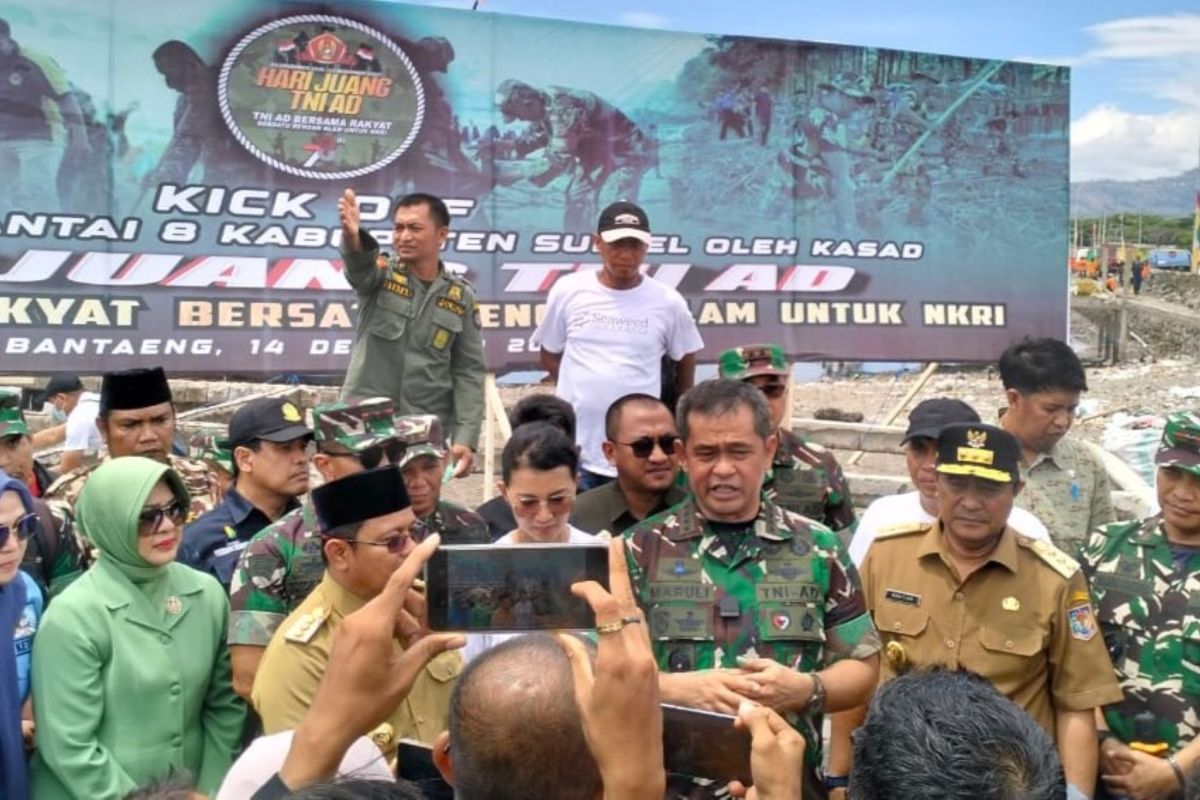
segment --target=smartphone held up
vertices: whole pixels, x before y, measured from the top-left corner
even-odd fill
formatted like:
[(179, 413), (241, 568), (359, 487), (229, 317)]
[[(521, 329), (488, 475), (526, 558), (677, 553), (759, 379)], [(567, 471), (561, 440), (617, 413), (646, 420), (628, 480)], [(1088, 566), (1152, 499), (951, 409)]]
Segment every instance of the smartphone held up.
[(483, 633), (586, 629), (595, 628), (594, 613), (586, 602), (572, 594), (570, 588), (573, 583), (592, 579), (608, 590), (608, 556), (605, 542), (593, 544), (531, 544), (507, 547), (490, 545), (449, 545), (438, 548), (426, 565), (425, 574), (428, 623), (431, 630), (441, 632)]

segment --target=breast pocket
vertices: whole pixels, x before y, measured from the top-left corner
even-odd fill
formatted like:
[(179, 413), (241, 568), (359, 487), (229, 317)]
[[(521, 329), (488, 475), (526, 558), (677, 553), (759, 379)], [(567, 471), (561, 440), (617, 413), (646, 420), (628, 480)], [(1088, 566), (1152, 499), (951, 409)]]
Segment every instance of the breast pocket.
[(713, 624), (715, 604), (711, 602), (689, 602), (685, 603), (661, 603), (650, 606), (649, 623), (651, 638), (658, 641), (705, 641), (713, 639)]
[(985, 653), (987, 668), (985, 677), (993, 682), (1012, 686), (1024, 683), (1035, 672), (1037, 660), (1044, 657), (1046, 642), (1042, 632), (1036, 630), (1006, 630), (988, 627), (980, 629), (980, 644)]
[(458, 335), (462, 332), (464, 325), (463, 317), (453, 312), (440, 308), (435, 308), (431, 318), (432, 322), (428, 346), (437, 351), (445, 351), (450, 348)]
[(367, 333), (388, 340), (397, 340), (403, 337), (410, 323), (413, 310), (412, 299), (400, 296), (385, 288), (378, 293), (376, 303), (367, 326)]

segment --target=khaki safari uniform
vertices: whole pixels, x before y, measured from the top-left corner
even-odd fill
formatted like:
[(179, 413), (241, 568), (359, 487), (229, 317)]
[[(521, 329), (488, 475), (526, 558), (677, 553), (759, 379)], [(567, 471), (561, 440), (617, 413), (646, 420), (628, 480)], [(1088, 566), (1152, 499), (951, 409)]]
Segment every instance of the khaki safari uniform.
[[(352, 594), (326, 574), (321, 583), (281, 625), (264, 652), (251, 694), (252, 704), (262, 720), (264, 733), (269, 734), (296, 728), (309, 708), (326, 669), (335, 633), (344, 617), (365, 605), (365, 601)], [(375, 730), (360, 733), (370, 736), (385, 754), (393, 756), (401, 737), (429, 743), (448, 726), (450, 695), (464, 664), (458, 652), (446, 652), (435, 657), (416, 679), (411, 691), (385, 723)], [(398, 653), (403, 651), (398, 641), (395, 646)]]
[(946, 548), (940, 520), (930, 524), (904, 524), (880, 532), (862, 565), (862, 579), (867, 603), (884, 644), (881, 683), (911, 668), (939, 667), (975, 671), (1028, 713), (1054, 738), (1056, 710), (1081, 711), (1120, 701), (1122, 696), (1092, 610), (1089, 589), (1077, 563), (1047, 542), (1026, 538), (1007, 526), (987, 564), (961, 582)]

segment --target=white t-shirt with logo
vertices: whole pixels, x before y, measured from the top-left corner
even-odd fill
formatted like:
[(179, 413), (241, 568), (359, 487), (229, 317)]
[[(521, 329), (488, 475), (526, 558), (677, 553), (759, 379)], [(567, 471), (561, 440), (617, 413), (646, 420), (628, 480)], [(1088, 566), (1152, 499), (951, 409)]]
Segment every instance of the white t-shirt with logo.
[[(924, 510), (920, 503), (919, 493), (915, 491), (903, 494), (881, 497), (871, 503), (860, 518), (849, 547), (849, 555), (856, 566), (861, 566), (872, 543), (880, 530), (903, 523), (931, 523), (936, 518)], [(1007, 521), (1009, 526), (1023, 535), (1035, 539), (1050, 541), (1048, 530), (1038, 518), (1026, 510), (1014, 506)]]
[(661, 359), (665, 355), (676, 361), (703, 348), (703, 342), (688, 306), (678, 291), (651, 278), (644, 278), (635, 288), (620, 290), (603, 287), (594, 269), (560, 278), (549, 292), (545, 316), (533, 336), (534, 346), (563, 355), (555, 393), (573, 406), (577, 419), (577, 438), (584, 470), (613, 477), (616, 471), (603, 455), (601, 444), (605, 440), (604, 417), (610, 405), (621, 397), (635, 392), (661, 397)]

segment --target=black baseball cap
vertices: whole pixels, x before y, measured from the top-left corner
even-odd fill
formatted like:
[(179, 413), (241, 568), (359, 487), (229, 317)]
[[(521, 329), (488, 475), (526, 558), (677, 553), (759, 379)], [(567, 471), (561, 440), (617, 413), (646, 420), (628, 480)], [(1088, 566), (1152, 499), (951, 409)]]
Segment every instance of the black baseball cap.
[(71, 393), (84, 390), (84, 385), (77, 375), (65, 373), (60, 373), (52, 376), (49, 380), (43, 392), (44, 398), (49, 398), (62, 393)]
[(937, 472), (950, 475), (968, 475), (999, 483), (1013, 483), (1019, 480), (1020, 444), (1013, 435), (998, 427), (975, 423), (956, 423), (945, 426), (938, 437)]
[(936, 439), (946, 425), (954, 423), (979, 423), (981, 419), (977, 412), (969, 405), (963, 401), (951, 398), (933, 398), (920, 402), (909, 414), (909, 425), (901, 444), (920, 437)]
[(339, 527), (388, 515), (411, 507), (411, 502), (399, 468), (395, 464), (352, 474), (324, 484), (311, 492), (311, 499), (320, 530), (326, 534)]
[(643, 209), (634, 203), (623, 201), (619, 201), (611, 204), (603, 210), (600, 216), (597, 231), (601, 239), (608, 244), (627, 238), (636, 239), (648, 245), (652, 242), (648, 218)]
[(230, 419), (227, 438), (222, 444), (229, 449), (258, 440), (277, 442), (288, 442), (302, 438), (311, 438), (314, 434), (304, 423), (303, 415), (297, 406), (285, 398), (261, 398), (245, 404)]

